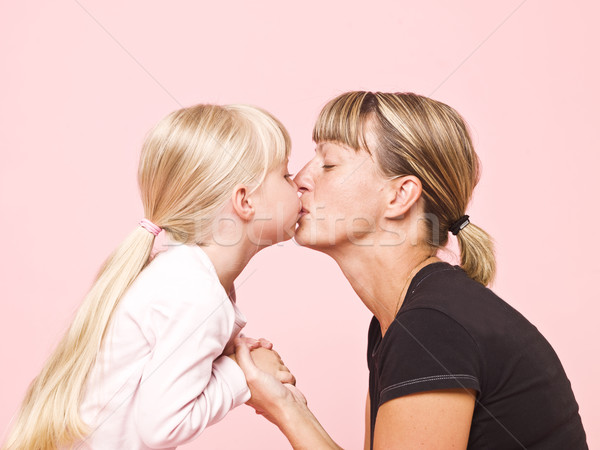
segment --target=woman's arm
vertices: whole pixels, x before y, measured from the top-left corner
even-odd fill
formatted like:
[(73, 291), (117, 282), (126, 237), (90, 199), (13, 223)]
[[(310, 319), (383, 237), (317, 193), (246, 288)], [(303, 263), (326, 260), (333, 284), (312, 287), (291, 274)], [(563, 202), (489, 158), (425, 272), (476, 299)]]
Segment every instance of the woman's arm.
[(266, 418), (277, 426), (287, 438), (294, 449), (340, 449), (323, 428), (307, 406), (306, 400), (302, 394), (295, 386), (288, 384), (283, 384), (274, 377), (260, 370), (254, 363), (246, 345), (236, 340), (236, 358), (246, 377), (252, 396), (247, 403)]
[(374, 449), (465, 449), (467, 446), (475, 402), (475, 390), (461, 388), (421, 392), (396, 398), (385, 403), (378, 410), (374, 433)]
[[(369, 438), (373, 439), (374, 449), (410, 449), (414, 448), (449, 449), (466, 448), (471, 424), (475, 401), (475, 391), (471, 389), (446, 389), (412, 394), (396, 398), (385, 403), (379, 408), (373, 437), (369, 436), (370, 432), (370, 400), (367, 396), (365, 420), (365, 449), (369, 449), (370, 443)], [(306, 405), (306, 400), (300, 391), (294, 386), (287, 384), (283, 385), (274, 377), (260, 370), (254, 363), (247, 347), (240, 342), (236, 342), (236, 360), (244, 372), (251, 392), (251, 398), (247, 403), (280, 428), (294, 449), (340, 449), (324, 429)]]

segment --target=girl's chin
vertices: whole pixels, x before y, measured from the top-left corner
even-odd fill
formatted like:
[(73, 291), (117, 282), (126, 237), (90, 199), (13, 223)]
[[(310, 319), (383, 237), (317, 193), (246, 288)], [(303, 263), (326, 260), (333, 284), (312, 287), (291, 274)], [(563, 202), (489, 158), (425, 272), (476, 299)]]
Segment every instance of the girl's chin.
[(283, 231), (282, 235), (279, 235), (273, 240), (274, 244), (281, 243), (289, 240), (295, 237), (296, 231), (296, 224), (292, 224), (288, 229)]

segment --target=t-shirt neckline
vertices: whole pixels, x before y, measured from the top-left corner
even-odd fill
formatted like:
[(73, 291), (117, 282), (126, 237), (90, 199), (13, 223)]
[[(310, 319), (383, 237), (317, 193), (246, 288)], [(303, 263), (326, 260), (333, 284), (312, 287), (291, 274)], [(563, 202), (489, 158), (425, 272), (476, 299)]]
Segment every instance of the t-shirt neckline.
[(451, 264), (446, 261), (437, 261), (429, 264), (420, 269), (413, 277), (410, 283), (408, 288), (403, 302), (398, 312), (402, 311), (407, 302), (412, 296), (412, 295), (421, 282), (425, 280), (428, 276), (436, 272), (443, 270), (454, 269), (459, 267)]
[[(460, 266), (453, 265), (445, 261), (439, 261), (429, 264), (420, 269), (413, 277), (411, 281), (403, 302), (396, 315), (390, 327), (396, 319), (397, 315), (405, 310), (405, 305), (407, 304), (407, 300), (411, 299), (412, 295), (421, 282), (425, 280), (430, 275), (437, 272), (445, 270), (460, 269)], [(382, 337), (381, 334), (381, 325), (375, 316), (372, 317), (377, 323), (378, 327), (377, 340), (372, 350), (372, 356), (375, 358), (383, 341), (386, 337), (388, 333)]]

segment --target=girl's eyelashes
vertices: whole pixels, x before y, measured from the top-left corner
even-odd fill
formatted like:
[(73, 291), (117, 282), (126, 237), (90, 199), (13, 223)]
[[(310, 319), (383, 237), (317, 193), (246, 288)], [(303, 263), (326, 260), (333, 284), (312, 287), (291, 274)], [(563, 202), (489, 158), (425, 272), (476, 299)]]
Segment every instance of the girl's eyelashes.
[(330, 169), (336, 166), (333, 165), (322, 165), (322, 168), (325, 169)]
[(284, 178), (289, 179), (290, 179), (295, 175), (293, 174), (286, 174), (285, 173)]

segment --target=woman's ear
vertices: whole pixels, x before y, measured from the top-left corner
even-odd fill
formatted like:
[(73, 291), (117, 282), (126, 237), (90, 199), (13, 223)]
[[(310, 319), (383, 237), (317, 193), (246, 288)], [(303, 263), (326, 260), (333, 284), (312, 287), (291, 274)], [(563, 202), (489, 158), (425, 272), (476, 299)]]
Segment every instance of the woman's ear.
[(389, 182), (389, 186), (388, 195), (386, 199), (386, 209), (384, 215), (385, 218), (392, 219), (402, 218), (419, 199), (422, 193), (422, 185), (420, 181), (417, 177), (408, 174), (407, 176), (399, 177)]
[(239, 184), (234, 187), (231, 198), (233, 209), (238, 216), (245, 221), (250, 221), (253, 217), (255, 213), (254, 207), (252, 205), (252, 201), (250, 197), (248, 187), (243, 184)]

